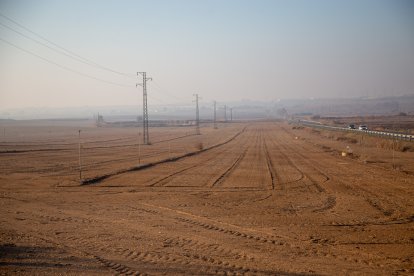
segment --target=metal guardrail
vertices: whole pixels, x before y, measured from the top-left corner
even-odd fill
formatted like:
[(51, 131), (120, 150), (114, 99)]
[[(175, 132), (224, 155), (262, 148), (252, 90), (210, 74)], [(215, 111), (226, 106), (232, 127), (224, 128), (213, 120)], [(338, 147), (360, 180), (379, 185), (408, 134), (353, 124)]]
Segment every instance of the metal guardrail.
[(356, 132), (363, 133), (372, 136), (382, 137), (387, 138), (413, 142), (414, 140), (414, 135), (405, 134), (388, 132), (377, 131), (367, 130), (351, 129), (343, 127), (337, 127), (324, 125), (318, 122), (312, 121), (298, 120), (294, 120), (296, 121), (291, 121), (288, 123), (298, 124), (316, 128), (326, 129), (339, 131)]

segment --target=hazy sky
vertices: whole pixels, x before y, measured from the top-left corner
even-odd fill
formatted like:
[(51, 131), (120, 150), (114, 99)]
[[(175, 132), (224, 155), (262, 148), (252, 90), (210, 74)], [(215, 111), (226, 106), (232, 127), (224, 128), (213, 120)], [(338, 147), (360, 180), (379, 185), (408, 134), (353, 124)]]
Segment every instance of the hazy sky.
[[(148, 84), (149, 102), (154, 104), (191, 103), (194, 93), (199, 93), (206, 102), (214, 100), (222, 101), (246, 99), (259, 100), (274, 100), (281, 98), (341, 97), (414, 94), (414, 2), (393, 0), (317, 1), (272, 1), (208, 0), (86, 1), (0, 0), (0, 109), (30, 106), (39, 107), (91, 105), (141, 105), (141, 89), (135, 88), (137, 71), (145, 71), (155, 81)], [(66, 55), (72, 55), (28, 31), (29, 30), (88, 60), (115, 71), (132, 75), (125, 76), (82, 63)], [(45, 47), (23, 36), (29, 37), (51, 47)], [(108, 82), (92, 79), (97, 78)]]

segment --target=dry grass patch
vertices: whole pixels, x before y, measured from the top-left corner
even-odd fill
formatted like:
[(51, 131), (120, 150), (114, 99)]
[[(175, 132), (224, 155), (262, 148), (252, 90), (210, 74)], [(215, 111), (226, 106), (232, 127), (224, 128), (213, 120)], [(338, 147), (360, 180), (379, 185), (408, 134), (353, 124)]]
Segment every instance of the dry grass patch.
[(410, 152), (414, 151), (414, 149), (412, 143), (407, 143), (407, 142), (391, 140), (379, 139), (377, 137), (376, 146), (378, 148), (392, 150), (403, 152)]
[(336, 137), (336, 140), (339, 141), (347, 142), (350, 143), (355, 144), (359, 141), (356, 138), (344, 136), (343, 136)]

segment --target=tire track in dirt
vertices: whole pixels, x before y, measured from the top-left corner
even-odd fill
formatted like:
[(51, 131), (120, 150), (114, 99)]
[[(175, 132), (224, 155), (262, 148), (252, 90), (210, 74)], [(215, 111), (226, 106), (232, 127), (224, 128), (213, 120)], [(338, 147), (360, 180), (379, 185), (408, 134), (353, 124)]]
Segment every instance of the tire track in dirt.
[[(186, 267), (191, 271), (192, 267), (202, 267), (202, 273), (214, 274), (221, 273), (226, 275), (231, 274), (243, 275), (248, 272), (256, 270), (245, 265), (241, 266), (236, 264), (237, 261), (249, 262), (254, 263), (254, 257), (245, 254), (234, 249), (227, 249), (217, 244), (206, 243), (187, 238), (173, 237), (168, 236), (163, 239), (164, 247), (171, 245), (176, 246), (182, 249), (186, 249), (184, 254), (180, 255), (162, 252), (145, 251), (116, 246), (96, 240), (95, 236), (89, 238), (69, 235), (65, 232), (59, 232), (59, 242), (53, 239), (53, 242), (62, 245), (66, 247), (85, 248), (80, 251), (92, 256), (107, 267), (112, 269), (121, 275), (146, 275), (133, 268), (138, 264), (125, 264), (129, 261), (139, 262), (141, 268), (143, 264), (149, 266), (155, 266), (155, 268), (139, 269), (150, 273), (150, 271), (160, 266), (168, 268), (171, 264)], [(73, 217), (65, 218), (32, 214), (43, 219), (47, 219), (51, 222), (68, 222), (89, 224), (94, 220)], [(134, 210), (142, 211), (151, 215), (162, 215), (159, 211), (143, 207), (135, 207), (127, 206)], [(116, 261), (121, 257), (125, 262)], [(201, 271), (195, 271), (196, 274)]]
[(382, 213), (385, 217), (389, 217), (393, 215), (397, 210), (402, 210), (401, 206), (394, 202), (389, 201), (389, 200), (384, 198), (384, 196), (380, 196), (364, 188), (351, 185), (345, 182), (340, 180), (335, 180), (338, 182), (344, 187), (346, 187), (345, 193), (346, 193), (355, 197), (363, 198), (372, 208)]
[(257, 142), (259, 145), (259, 152), (258, 150), (259, 156), (259, 160), (265, 159), (264, 160), (266, 161), (262, 163), (265, 165), (262, 167), (266, 167), (266, 169), (270, 178), (270, 190), (275, 190), (276, 182), (276, 181), (278, 177), (275, 170), (271, 158), (270, 160), (270, 155), (267, 146), (266, 142), (264, 138), (263, 130), (264, 129), (260, 128)]
[(336, 197), (334, 196), (329, 196), (324, 203), (323, 203), (321, 207), (313, 210), (312, 212), (323, 212), (334, 208), (336, 204)]
[[(232, 187), (233, 189), (256, 188), (263, 190), (268, 190), (268, 188), (261, 187), (257, 187), (258, 184), (263, 185), (264, 181), (261, 177), (267, 174), (263, 171), (267, 170), (265, 161), (263, 163), (263, 167), (257, 165), (264, 160), (262, 153), (262, 148), (261, 129), (255, 128), (250, 131), (246, 140), (247, 144), (244, 151), (231, 163), (223, 173), (213, 181), (211, 187), (218, 187), (220, 184), (234, 186), (234, 183), (239, 183), (240, 186), (236, 187)], [(243, 187), (241, 186), (247, 184), (251, 186)]]
[[(282, 184), (282, 183), (275, 170), (268, 150), (267, 144), (268, 143), (264, 142), (264, 148), (266, 159), (267, 166), (271, 179), (271, 186), (272, 190), (275, 190), (275, 185), (276, 179), (281, 186)], [(284, 189), (283, 186), (282, 189)]]
[[(325, 182), (329, 181), (331, 178), (327, 172), (325, 172), (318, 167), (317, 167), (309, 160), (309, 156), (304, 155), (303, 153), (299, 151), (297, 147), (301, 147), (304, 151), (309, 152), (309, 150), (303, 147), (304, 146), (299, 143), (296, 143), (295, 145), (296, 147), (289, 146), (286, 144), (282, 145), (286, 148), (287, 148), (294, 153), (301, 156), (301, 158), (307, 162), (309, 166), (310, 166), (326, 178)], [(281, 128), (284, 132), (286, 134), (290, 136), (291, 137), (286, 139), (291, 139), (293, 136), (293, 134), (292, 134), (282, 126)]]
[(148, 274), (144, 273), (140, 273), (139, 271), (134, 271), (127, 267), (127, 266), (117, 263), (112, 262), (103, 258), (98, 256), (94, 256), (94, 258), (100, 262), (103, 265), (115, 271), (116, 271), (117, 274), (122, 275), (130, 275), (141, 276), (145, 276)]
[[(301, 168), (291, 159), (293, 158), (289, 156), (285, 153), (283, 153), (282, 149), (285, 151), (296, 154), (296, 152), (290, 148), (286, 147), (286, 146), (279, 143), (278, 142), (278, 146), (281, 152), (292, 166), (303, 174), (304, 177), (307, 178), (316, 189), (319, 193), (326, 192), (326, 191), (320, 184), (317, 180), (312, 177), (311, 177), (309, 173), (304, 171), (305, 170)], [(325, 179), (324, 182), (328, 181), (330, 178), (323, 173), (321, 173), (307, 162), (305, 160), (307, 166), (312, 169), (323, 175)], [(300, 161), (304, 161), (306, 157), (302, 156), (301, 155)]]
[(221, 143), (219, 143), (204, 149), (188, 153), (178, 156), (171, 158), (164, 159), (156, 162), (144, 164), (139, 166), (129, 167), (131, 168), (124, 169), (110, 173), (104, 174), (93, 178), (87, 179), (83, 181), (82, 185), (86, 185), (95, 184), (100, 182), (110, 177), (130, 172), (135, 171), (146, 169), (155, 166), (169, 162), (175, 162), (184, 158), (200, 154), (207, 151), (220, 147), (227, 144), (231, 142), (235, 139), (245, 131), (247, 127), (245, 127), (238, 132), (231, 138)]
[[(358, 197), (362, 197), (371, 207), (380, 212), (387, 217), (391, 216), (397, 209), (402, 209), (395, 202), (391, 202), (383, 197), (376, 194), (363, 187), (352, 185), (346, 183), (342, 180), (338, 179), (335, 179), (335, 182), (341, 183), (342, 187), (346, 187), (346, 192), (350, 195)], [(293, 135), (289, 131), (282, 127), (282, 130), (289, 135)], [(299, 144), (303, 150), (308, 151), (303, 145)], [(388, 205), (390, 207), (385, 207), (384, 205)], [(317, 162), (316, 160), (312, 160), (313, 162)], [(310, 159), (306, 161), (311, 162)], [(319, 172), (323, 173), (320, 169)], [(391, 209), (390, 206), (394, 206)], [(385, 200), (386, 204), (383, 203)]]
[[(223, 150), (220, 150), (214, 155), (212, 157), (205, 160), (198, 160), (196, 164), (188, 166), (184, 168), (179, 169), (172, 173), (159, 179), (148, 185), (148, 186), (152, 187), (158, 184), (167, 182), (167, 180), (168, 180), (186, 172), (192, 169), (196, 168), (201, 167), (204, 169), (207, 165), (207, 163), (213, 160), (215, 160), (220, 156), (222, 156), (228, 153), (232, 153), (234, 148), (240, 146), (237, 144), (232, 144)], [(245, 140), (243, 145), (247, 144)], [(236, 139), (232, 140), (236, 142)], [(214, 154), (211, 151), (210, 154)], [(176, 187), (180, 187), (178, 186), (173, 186)], [(163, 186), (165, 185), (161, 185), (159, 186)], [(172, 186), (167, 186), (170, 187)]]
[(44, 215), (37, 215), (39, 218), (47, 220), (51, 222), (62, 222), (81, 223), (93, 223), (97, 221), (95, 220), (84, 218), (76, 218), (72, 216), (67, 217), (63, 217)]
[(223, 234), (231, 235), (238, 238), (243, 239), (249, 240), (255, 242), (263, 244), (268, 243), (266, 244), (279, 245), (284, 245), (287, 243), (281, 240), (277, 240), (273, 237), (268, 237), (261, 235), (255, 234), (251, 234), (241, 231), (237, 230), (233, 230), (222, 226), (218, 226), (214, 224), (201, 222), (193, 219), (178, 217), (176, 217), (177, 220), (183, 222), (212, 231), (219, 232)]
[[(260, 231), (252, 229), (219, 221), (211, 218), (203, 217), (198, 216), (191, 213), (186, 212), (167, 207), (161, 206), (145, 203), (140, 203), (144, 206), (154, 209), (154, 208), (160, 210), (159, 214), (167, 217), (171, 217), (176, 220), (208, 229), (208, 230), (215, 231), (226, 234), (241, 238), (257, 241), (261, 243), (265, 243), (277, 245), (284, 245), (289, 243), (286, 241), (291, 239), (288, 237), (276, 236), (268, 233), (264, 233)], [(175, 215), (169, 215), (165, 212), (171, 212)], [(207, 220), (210, 222), (203, 222)]]
[[(327, 173), (320, 169), (320, 166), (318, 167), (314, 165), (314, 162), (312, 162), (309, 160), (309, 156), (304, 155), (304, 154), (299, 151), (298, 151), (297, 147), (295, 148), (285, 145), (283, 146), (288, 147), (291, 151), (300, 156), (304, 161), (308, 163), (308, 165), (318, 172), (326, 178), (325, 182), (329, 181), (331, 178)], [(295, 146), (299, 145), (303, 150), (308, 151), (308, 150), (304, 148), (301, 144), (298, 144)], [(285, 128), (281, 128), (285, 131), (285, 133), (289, 134), (289, 133)]]
[[(168, 252), (145, 251), (141, 250), (109, 245), (101, 246), (91, 239), (81, 238), (71, 236), (63, 239), (71, 243), (79, 244), (87, 248), (89, 253), (95, 256), (102, 255), (109, 256), (105, 258), (104, 264), (122, 274), (123, 275), (129, 275), (132, 273), (140, 273), (131, 267), (139, 266), (141, 271), (151, 274), (151, 272), (158, 274), (156, 271), (161, 268), (169, 269), (173, 266), (179, 266), (185, 271), (191, 271), (195, 268), (200, 267), (202, 273), (215, 274), (219, 273), (230, 274), (241, 274), (241, 275), (254, 269), (243, 266), (237, 265), (228, 260), (228, 257), (235, 257), (236, 260), (242, 259), (249, 260), (245, 256), (217, 247), (216, 251), (211, 245), (194, 242), (189, 239), (172, 238), (168, 237), (164, 239), (164, 248), (171, 244), (180, 245), (181, 248), (191, 249), (192, 251), (185, 250), (184, 254), (166, 253)], [(216, 257), (211, 257), (208, 253), (215, 255), (222, 253), (227, 253), (224, 258)], [(123, 263), (112, 261), (112, 259), (119, 259), (120, 256), (124, 260)], [(131, 261), (135, 263), (128, 265), (123, 264)], [(192, 272), (197, 274), (201, 272), (197, 270)], [(211, 250), (206, 250), (207, 246)]]
[[(322, 203), (322, 206), (315, 208), (317, 209), (312, 210), (312, 212), (324, 212), (334, 208), (336, 205), (336, 196), (332, 195), (333, 194), (328, 193), (329, 195), (326, 200)], [(317, 180), (312, 177), (308, 174), (302, 171), (303, 175), (308, 179), (310, 180), (310, 181), (319, 193), (327, 193), (326, 189), (321, 186)], [(328, 178), (326, 178), (325, 182), (328, 181)], [(292, 160), (292, 164), (294, 164), (293, 162)]]
[(241, 160), (243, 159), (247, 152), (247, 148), (246, 150), (244, 150), (232, 164), (217, 178), (216, 179), (211, 186), (211, 187), (215, 187), (222, 183), (237, 167)]
[[(172, 173), (155, 181), (148, 185), (146, 186), (150, 187), (154, 187), (156, 185), (164, 182), (164, 183), (169, 179), (177, 175), (185, 172), (196, 167), (200, 166), (200, 164), (196, 164), (179, 170)], [(161, 185), (159, 186), (163, 186), (165, 185)], [(208, 161), (212, 159), (207, 160)]]
[(173, 238), (168, 238), (163, 241), (167, 246), (171, 246), (183, 248), (196, 249), (199, 251), (207, 253), (211, 255), (224, 255), (233, 259), (238, 260), (240, 259), (244, 261), (248, 261), (249, 260), (254, 262), (255, 258), (243, 252), (243, 253), (236, 250), (234, 248), (232, 249), (225, 248), (215, 243), (209, 243), (198, 241), (194, 239), (186, 238), (177, 237)]
[[(86, 247), (86, 250), (80, 250), (92, 256), (104, 265), (114, 270), (121, 275), (146, 275), (141, 273), (140, 273), (125, 265), (118, 262), (113, 261), (114, 256), (110, 257), (102, 257), (102, 255), (114, 254), (129, 260), (139, 261), (143, 263), (157, 263), (157, 261), (164, 259), (168, 260), (169, 258), (164, 254), (145, 252), (141, 252), (127, 249), (109, 244), (99, 245), (96, 240), (94, 240), (95, 237), (88, 238), (70, 235), (69, 236), (61, 235), (65, 232), (59, 233), (59, 241), (48, 239), (54, 243), (65, 246), (66, 247), (79, 249), (81, 247)], [(90, 223), (92, 220), (81, 218), (76, 218), (72, 217), (66, 218), (62, 218), (54, 216), (35, 215), (34, 215), (48, 220), (52, 222), (59, 221), (81, 223)], [(133, 208), (133, 209), (145, 212), (151, 215), (157, 214), (160, 212), (146, 208)], [(63, 242), (71, 244), (70, 246)]]
[[(115, 271), (120, 275), (146, 275), (145, 273), (141, 273), (137, 270), (128, 265), (112, 260), (115, 258), (110, 254), (119, 253), (120, 252), (119, 248), (115, 248), (109, 244), (104, 245), (106, 246), (101, 246), (95, 242), (92, 238), (82, 238), (74, 236), (66, 236), (62, 237), (59, 237), (60, 243), (65, 242), (63, 245), (67, 247), (77, 248), (82, 247), (87, 249), (82, 249), (82, 251), (92, 256), (96, 259), (103, 265)], [(67, 245), (66, 243), (71, 244), (71, 246)]]
[[(324, 172), (320, 169), (315, 167), (307, 158), (306, 156), (302, 154), (297, 152), (297, 150), (282, 144), (275, 139), (270, 139), (273, 143), (274, 146), (278, 148), (279, 152), (283, 155), (289, 164), (302, 174), (305, 179), (305, 177), (309, 180), (319, 193), (328, 193), (325, 188), (323, 188), (319, 182), (297, 165), (292, 159), (292, 158), (285, 153), (286, 151), (300, 156), (300, 160), (307, 164), (305, 166), (309, 167), (324, 177), (323, 183), (328, 182), (331, 178), (328, 174)], [(326, 200), (322, 204), (311, 212), (324, 212), (334, 208), (336, 205), (336, 198), (337, 197), (330, 193)]]
[[(52, 244), (60, 248), (64, 248), (67, 252), (72, 252), (76, 255), (82, 254), (97, 260), (97, 262), (103, 266), (113, 270), (119, 275), (144, 275), (133, 269), (123, 264), (117, 263), (119, 262), (110, 261), (103, 257), (96, 254), (96, 252), (91, 252), (90, 248), (87, 247), (87, 250), (81, 249), (79, 247), (63, 243), (62, 240), (76, 240), (76, 238), (70, 239), (58, 239), (50, 238), (50, 236), (47, 237), (43, 234), (38, 232), (34, 234), (31, 230), (30, 234), (26, 233), (19, 233), (22, 235), (35, 238), (35, 239), (39, 239), (47, 243)], [(87, 242), (87, 240), (83, 240), (83, 242)], [(20, 232), (23, 229), (19, 229)], [(97, 248), (92, 248), (95, 249)]]
[[(172, 237), (164, 240), (164, 246), (172, 246), (175, 248), (177, 247), (185, 251), (184, 256), (192, 259), (199, 260), (210, 265), (214, 265), (221, 268), (222, 272), (238, 273), (243, 275), (247, 272), (255, 270), (249, 267), (238, 265), (232, 262), (232, 260), (241, 261), (245, 263), (248, 262), (254, 263), (255, 259), (254, 257), (250, 257), (244, 253), (239, 252), (235, 250), (227, 249), (217, 244), (207, 243), (198, 241), (188, 238)], [(219, 272), (216, 269), (215, 273)], [(223, 271), (224, 268), (228, 271)]]
[(247, 272), (255, 270), (249, 267), (237, 265), (233, 260), (246, 262), (249, 261), (253, 264), (255, 259), (237, 251), (224, 248), (216, 244), (205, 243), (196, 241), (188, 238), (172, 237), (168, 237), (163, 240), (163, 246), (168, 247), (181, 248), (185, 253), (178, 255), (168, 255), (150, 252), (150, 253), (132, 251), (127, 249), (118, 249), (118, 252), (128, 259), (143, 261), (148, 261), (148, 255), (153, 260), (149, 262), (168, 262), (177, 263), (183, 266), (202, 265), (204, 272), (216, 274), (221, 273), (229, 274), (230, 273), (237, 273), (243, 275)]
[[(305, 177), (305, 176), (302, 170), (299, 169), (285, 153), (281, 151), (280, 146), (277, 144), (276, 143), (274, 139), (270, 139), (271, 143), (273, 146), (273, 147), (277, 149), (278, 153), (282, 155), (283, 156), (283, 160), (287, 162), (289, 166), (290, 166), (296, 170), (300, 175), (299, 177), (293, 180), (289, 181), (281, 181), (282, 190), (283, 189), (285, 189), (285, 185), (298, 182), (304, 179)], [(270, 155), (270, 158), (272, 158), (272, 155)]]
[[(164, 240), (164, 244), (178, 245), (180, 248), (197, 250), (193, 252), (187, 250), (182, 254), (174, 254), (163, 252), (145, 251), (115, 246), (108, 244), (100, 245), (95, 241), (93, 237), (66, 236), (60, 235), (56, 238), (52, 238), (41, 233), (34, 233), (28, 234), (24, 234), (54, 245), (67, 251), (77, 255), (80, 253), (95, 259), (97, 263), (111, 270), (117, 275), (141, 275), (162, 274), (166, 271), (178, 271), (178, 274), (209, 275), (249, 275), (253, 274), (268, 275), (274, 275), (275, 271), (267, 271), (241, 265), (232, 262), (229, 258), (242, 262), (251, 262), (253, 265), (255, 259), (244, 254), (223, 248), (216, 244), (210, 244), (177, 237), (169, 237)], [(225, 257), (211, 257), (208, 253), (223, 255)]]
[(383, 221), (369, 222), (363, 222), (349, 223), (337, 222), (330, 224), (325, 225), (323, 226), (334, 227), (355, 227), (374, 226), (378, 226), (397, 225), (401, 225), (414, 223), (414, 215), (411, 215), (413, 216), (399, 218), (390, 220)]

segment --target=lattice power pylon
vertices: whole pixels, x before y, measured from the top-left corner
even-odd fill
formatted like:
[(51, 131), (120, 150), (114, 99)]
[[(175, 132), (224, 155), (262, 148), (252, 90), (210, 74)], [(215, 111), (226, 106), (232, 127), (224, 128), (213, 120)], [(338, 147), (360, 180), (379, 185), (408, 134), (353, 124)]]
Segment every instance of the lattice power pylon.
[(142, 84), (138, 84), (136, 85), (141, 85), (143, 88), (143, 144), (147, 145), (150, 144), (149, 139), (149, 124), (148, 113), (147, 94), (147, 88), (146, 83), (148, 80), (152, 80), (152, 78), (147, 78), (146, 76), (146, 72), (138, 72), (137, 75), (142, 75)]

